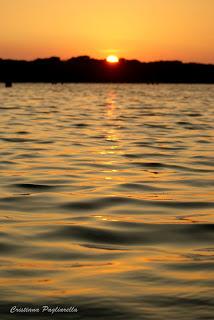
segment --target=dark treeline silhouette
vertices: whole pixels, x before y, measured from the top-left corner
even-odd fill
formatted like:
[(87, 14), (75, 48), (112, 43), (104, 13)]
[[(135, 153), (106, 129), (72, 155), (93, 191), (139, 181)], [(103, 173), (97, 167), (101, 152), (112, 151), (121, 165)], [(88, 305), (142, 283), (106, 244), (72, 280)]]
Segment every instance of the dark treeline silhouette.
[(0, 59), (0, 81), (10, 85), (13, 82), (50, 82), (54, 83), (75, 82), (98, 82), (153, 83), (214, 83), (214, 65), (210, 64), (188, 63), (183, 63), (179, 61), (175, 61), (141, 62), (137, 60), (132, 60), (120, 59), (119, 63), (115, 64), (111, 64), (103, 60), (93, 59), (87, 56), (80, 56), (64, 61), (57, 57), (53, 57), (45, 59), (37, 59), (33, 61), (15, 60), (6, 60)]

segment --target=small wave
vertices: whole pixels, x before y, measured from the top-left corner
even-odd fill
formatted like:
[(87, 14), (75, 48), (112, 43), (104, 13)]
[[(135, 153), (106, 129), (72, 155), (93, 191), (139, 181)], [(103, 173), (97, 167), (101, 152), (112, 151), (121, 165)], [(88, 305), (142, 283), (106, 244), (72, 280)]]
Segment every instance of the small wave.
[(197, 209), (208, 208), (214, 208), (214, 203), (206, 201), (188, 201), (154, 200), (144, 200), (135, 198), (117, 197), (106, 197), (104, 198), (100, 198), (88, 200), (76, 201), (67, 203), (60, 205), (60, 207), (69, 210), (73, 209), (83, 211), (99, 210), (101, 209), (123, 205), (121, 206), (128, 205), (132, 205), (140, 206), (143, 208), (146, 206), (155, 206), (169, 208)]
[(208, 224), (201, 224), (193, 225), (187, 224), (175, 225), (169, 224), (165, 225), (161, 224), (141, 224), (136, 228), (131, 228), (131, 226), (121, 227), (116, 229), (114, 228), (109, 229), (105, 228), (92, 227), (75, 225), (65, 226), (54, 228), (55, 230), (42, 233), (41, 231), (36, 237), (40, 239), (49, 239), (55, 241), (62, 239), (82, 241), (84, 242), (104, 244), (119, 244), (131, 246), (134, 245), (147, 245), (165, 243), (177, 245), (195, 243), (193, 244), (202, 243), (212, 243), (214, 240), (214, 225)]
[(178, 165), (174, 165), (162, 163), (154, 162), (132, 162), (133, 165), (136, 165), (145, 168), (157, 168), (162, 169), (162, 168), (179, 170), (193, 172), (212, 172), (212, 170), (199, 168), (189, 167)]
[(0, 138), (0, 140), (2, 140), (8, 142), (15, 142), (13, 143), (22, 142), (24, 143), (25, 142), (33, 143), (31, 142), (37, 142), (37, 140), (28, 138), (17, 138), (13, 137), (15, 138)]
[(117, 188), (122, 189), (134, 190), (139, 191), (148, 191), (161, 192), (171, 190), (168, 188), (160, 188), (152, 186), (147, 184), (137, 183), (123, 183), (125, 184), (121, 184), (117, 186)]
[(41, 191), (45, 191), (45, 190), (49, 191), (49, 190), (57, 188), (55, 187), (57, 186), (49, 185), (40, 184), (26, 183), (21, 183), (17, 184), (11, 185), (13, 187), (29, 190)]

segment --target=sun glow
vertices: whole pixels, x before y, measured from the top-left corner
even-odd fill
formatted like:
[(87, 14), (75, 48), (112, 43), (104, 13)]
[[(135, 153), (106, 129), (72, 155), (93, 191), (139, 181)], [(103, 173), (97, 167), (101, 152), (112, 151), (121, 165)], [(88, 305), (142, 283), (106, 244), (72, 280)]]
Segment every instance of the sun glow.
[(119, 58), (115, 55), (109, 55), (106, 59), (107, 62), (112, 63), (118, 63), (119, 62)]

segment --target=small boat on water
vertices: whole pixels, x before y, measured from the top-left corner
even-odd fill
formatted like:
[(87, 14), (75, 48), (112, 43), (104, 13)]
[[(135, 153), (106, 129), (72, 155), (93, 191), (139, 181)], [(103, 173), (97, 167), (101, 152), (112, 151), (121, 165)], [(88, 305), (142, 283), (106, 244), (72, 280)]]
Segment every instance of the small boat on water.
[(12, 81), (7, 80), (6, 82), (5, 80), (5, 87), (7, 88), (12, 87)]

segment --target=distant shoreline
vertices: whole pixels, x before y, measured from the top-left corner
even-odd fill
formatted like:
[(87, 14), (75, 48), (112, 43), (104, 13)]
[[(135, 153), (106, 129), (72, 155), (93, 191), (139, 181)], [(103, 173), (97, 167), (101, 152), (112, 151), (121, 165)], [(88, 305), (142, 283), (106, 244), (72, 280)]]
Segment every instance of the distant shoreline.
[[(167, 85), (191, 85), (214, 85), (214, 82), (209, 82), (211, 83), (205, 82), (162, 82), (158, 83), (138, 82), (73, 82), (53, 83), (49, 81), (50, 82), (38, 81), (40, 82), (27, 81), (23, 82), (13, 81), (12, 84), (46, 84), (57, 85), (62, 86), (68, 84), (66, 85), (73, 84), (82, 84), (82, 85), (86, 84), (93, 85), (100, 84), (107, 85), (114, 84), (123, 85), (127, 84), (127, 85), (131, 84), (136, 85), (146, 85), (150, 86)], [(0, 81), (0, 84), (3, 85), (6, 83), (4, 81)]]
[(167, 61), (145, 62), (141, 62), (137, 60), (131, 60), (121, 59), (117, 64), (111, 64), (103, 60), (93, 59), (87, 56), (81, 56), (65, 60), (61, 60), (57, 57), (53, 57), (44, 59), (38, 59), (31, 61), (20, 60), (0, 59), (0, 82), (7, 83), (50, 83), (54, 84), (61, 83), (140, 83), (157, 84), (162, 83), (171, 84), (214, 84), (214, 64), (192, 63), (184, 63), (180, 61)]

